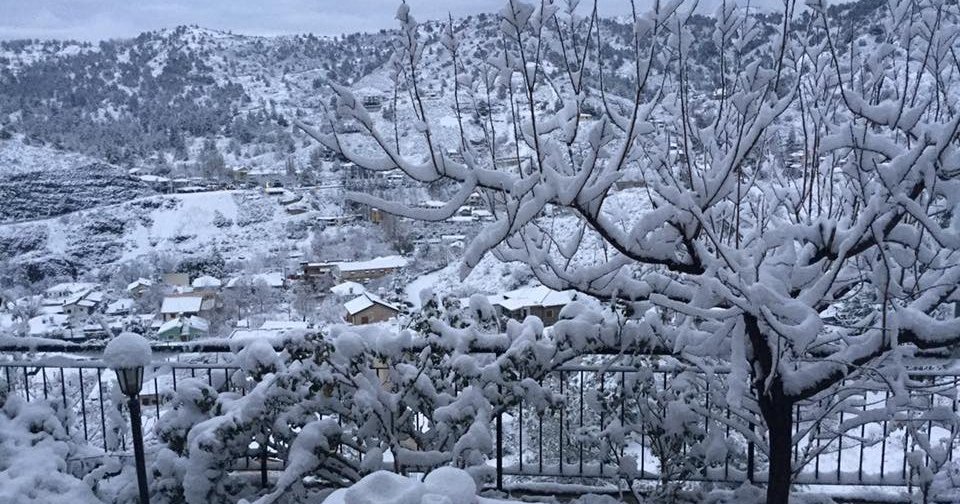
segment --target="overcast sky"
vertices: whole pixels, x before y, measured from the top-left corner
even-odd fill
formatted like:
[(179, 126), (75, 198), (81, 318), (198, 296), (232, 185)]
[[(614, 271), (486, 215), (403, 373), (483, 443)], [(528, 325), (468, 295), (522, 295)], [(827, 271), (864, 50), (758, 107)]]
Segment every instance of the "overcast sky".
[[(269, 35), (311, 32), (315, 34), (328, 35), (393, 28), (397, 25), (393, 18), (400, 0), (0, 0), (0, 39), (39, 38), (76, 39), (94, 41), (105, 39), (132, 37), (144, 31), (190, 24), (254, 35)], [(446, 18), (448, 11), (456, 17), (483, 12), (496, 12), (506, 4), (506, 0), (407, 0), (417, 20)], [(629, 0), (599, 0), (602, 15), (616, 15), (629, 13)], [(781, 0), (752, 0), (753, 5), (763, 4), (780, 5)], [(720, 0), (700, 0), (701, 5), (714, 4)], [(649, 5), (652, 0), (638, 0), (638, 6)], [(591, 0), (581, 0), (582, 8), (592, 4)]]
[[(189, 24), (247, 34), (267, 35), (311, 32), (316, 34), (331, 35), (396, 27), (393, 19), (399, 0), (0, 0), (0, 39), (38, 38), (80, 39), (93, 41), (111, 38), (130, 37), (144, 31)], [(505, 0), (407, 0), (417, 20), (445, 18), (450, 11), (455, 17), (484, 12), (493, 12), (505, 5)], [(607, 14), (625, 13), (629, 5), (627, 0), (606, 0), (600, 2)]]

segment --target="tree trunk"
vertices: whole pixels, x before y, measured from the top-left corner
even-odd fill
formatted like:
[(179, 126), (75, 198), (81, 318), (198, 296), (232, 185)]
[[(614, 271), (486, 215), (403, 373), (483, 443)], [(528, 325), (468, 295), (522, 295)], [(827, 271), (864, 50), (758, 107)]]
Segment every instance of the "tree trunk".
[(768, 431), (770, 453), (769, 457), (768, 482), (766, 498), (766, 504), (788, 504), (792, 480), (792, 430), (793, 426), (792, 403), (784, 398), (781, 393), (775, 393), (770, 397), (761, 397), (759, 403)]
[(750, 343), (751, 356), (759, 364), (751, 367), (754, 390), (758, 391), (757, 396), (761, 414), (768, 430), (769, 452), (768, 482), (766, 504), (788, 504), (792, 481), (792, 458), (793, 400), (784, 393), (782, 378), (776, 374), (768, 384), (768, 377), (775, 372), (774, 357), (767, 339), (762, 332), (758, 320), (753, 316), (748, 314), (743, 317)]

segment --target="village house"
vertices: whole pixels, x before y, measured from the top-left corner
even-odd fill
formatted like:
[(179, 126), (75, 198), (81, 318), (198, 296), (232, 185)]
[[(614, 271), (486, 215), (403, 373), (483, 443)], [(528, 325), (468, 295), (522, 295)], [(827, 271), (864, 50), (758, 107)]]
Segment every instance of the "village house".
[(140, 296), (150, 288), (153, 286), (153, 282), (151, 280), (141, 277), (136, 280), (128, 284), (126, 288), (127, 292), (134, 296)]
[(190, 341), (207, 335), (209, 328), (209, 322), (205, 319), (195, 315), (189, 316), (180, 316), (172, 318), (163, 323), (157, 331), (157, 336), (160, 341)]
[(138, 397), (142, 406), (147, 407), (166, 404), (165, 403), (175, 396), (175, 380), (173, 374), (169, 373), (159, 373), (155, 375), (153, 380), (149, 380), (144, 383), (142, 391)]
[(299, 215), (310, 211), (310, 207), (306, 203), (302, 202), (298, 202), (286, 206), (284, 211), (288, 214), (293, 215)]
[(362, 103), (364, 107), (367, 111), (373, 112), (378, 111), (382, 108), (382, 97), (378, 95), (368, 95), (363, 98)]
[(354, 325), (360, 325), (386, 321), (398, 315), (401, 311), (396, 306), (371, 293), (365, 293), (345, 303), (343, 307), (347, 310), (346, 321)]
[(215, 299), (194, 294), (192, 295), (182, 295), (168, 296), (164, 298), (161, 307), (161, 319), (165, 322), (181, 317), (198, 315), (213, 308)]
[(312, 282), (322, 282), (328, 280), (332, 280), (336, 263), (326, 262), (301, 262), (300, 264), (301, 270), (299, 275), (299, 279)]
[(104, 300), (104, 293), (92, 290), (87, 290), (75, 294), (64, 301), (62, 307), (63, 313), (71, 317), (85, 317), (93, 314)]
[(523, 288), (492, 296), (488, 298), (500, 316), (522, 321), (526, 317), (531, 315), (539, 317), (545, 326), (550, 326), (557, 322), (562, 308), (576, 299), (574, 291), (556, 291), (543, 286)]
[(130, 314), (135, 304), (134, 300), (130, 298), (121, 298), (107, 305), (105, 312), (107, 315), (116, 316), (122, 316)]
[(398, 271), (407, 265), (407, 259), (401, 256), (396, 255), (381, 257), (369, 260), (361, 261), (340, 262), (334, 263), (333, 274), (336, 279), (341, 282), (346, 281), (352, 281), (361, 282), (382, 277)]
[(44, 292), (44, 297), (48, 299), (59, 300), (64, 300), (73, 296), (79, 293), (96, 289), (100, 285), (90, 282), (63, 282), (47, 288)]
[(462, 152), (458, 149), (451, 148), (446, 150), (447, 158), (456, 163), (464, 163), (465, 159)]
[(171, 179), (165, 177), (152, 174), (143, 174), (136, 177), (155, 191), (167, 193), (172, 192), (173, 186)]

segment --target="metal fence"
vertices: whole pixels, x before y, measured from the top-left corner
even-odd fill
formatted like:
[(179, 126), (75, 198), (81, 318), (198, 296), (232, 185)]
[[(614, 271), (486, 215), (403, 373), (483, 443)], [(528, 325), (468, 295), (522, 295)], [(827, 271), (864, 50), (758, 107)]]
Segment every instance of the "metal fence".
[[(0, 361), (0, 376), (4, 381), (7, 394), (17, 394), (28, 401), (42, 399), (57, 407), (67, 434), (94, 447), (102, 448), (104, 454), (124, 456), (130, 434), (129, 423), (124, 406), (125, 399), (117, 391), (115, 373), (98, 360), (82, 361), (61, 358), (24, 361)], [(141, 397), (144, 431), (149, 439), (152, 427), (161, 414), (163, 406), (185, 379), (199, 379), (220, 390), (242, 390), (231, 384), (231, 375), (238, 367), (219, 364), (201, 364), (170, 362), (156, 367), (145, 376)], [(85, 456), (80, 460), (95, 460), (97, 456)]]
[[(635, 461), (637, 479), (658, 480), (664, 475), (664, 464), (695, 457), (692, 445), (684, 443), (664, 446), (657, 432), (641, 427), (613, 443), (618, 426), (644, 424), (659, 413), (652, 410), (645, 418), (642, 404), (657, 406), (654, 396), (682, 382), (694, 388), (693, 411), (702, 419), (698, 428), (704, 440), (713, 435), (722, 439), (727, 455), (711, 464), (701, 463), (698, 470), (681, 473), (685, 480), (735, 483), (765, 480), (766, 457), (746, 433), (755, 428), (717, 400), (718, 391), (710, 389), (710, 381), (681, 382), (681, 371), (666, 368), (582, 364), (562, 366), (539, 382), (552, 392), (553, 400), (549, 406), (524, 398), (494, 419), (496, 485), (502, 487), (524, 482), (562, 482), (591, 485), (610, 484), (623, 477), (622, 464), (628, 455)], [(809, 411), (818, 411), (815, 403), (798, 404), (795, 411), (795, 462), (805, 455), (810, 460), (796, 476), (796, 483), (824, 485), (909, 486), (914, 482), (908, 459), (915, 448), (910, 435), (918, 429), (934, 439), (946, 439), (950, 461), (958, 449), (953, 442), (956, 431), (939, 428), (934, 418), (906, 413), (894, 418), (886, 415), (847, 431), (840, 428), (854, 415), (848, 407), (823, 417), (810, 418)], [(129, 428), (113, 373), (98, 361), (75, 361), (63, 357), (0, 362), (0, 376), (4, 379), (8, 394), (18, 394), (28, 400), (43, 399), (58, 405), (69, 434), (112, 456), (126, 456)], [(163, 412), (165, 402), (185, 379), (200, 379), (220, 391), (244, 391), (231, 381), (236, 365), (167, 362), (147, 374), (141, 398), (144, 411), (143, 428), (150, 446), (152, 427)], [(944, 371), (916, 371), (911, 377), (924, 385), (910, 391), (915, 399), (956, 413), (960, 373)], [(864, 413), (884, 407), (891, 393), (878, 388), (853, 391), (863, 397), (859, 410)], [(265, 483), (267, 460), (238, 460), (238, 468), (260, 469)], [(75, 459), (74, 470), (80, 472), (98, 460), (94, 454)], [(273, 460), (270, 465), (281, 467), (284, 462)]]
[[(560, 406), (546, 411), (523, 402), (508, 410), (497, 426), (498, 478), (545, 478), (555, 481), (614, 479), (623, 477), (616, 457), (631, 453), (637, 464), (635, 479), (661, 480), (663, 464), (675, 463), (676, 459), (697, 456), (685, 451), (693, 447), (685, 443), (657, 447), (656, 429), (640, 428), (618, 445), (603, 445), (598, 439), (605, 429), (634, 422), (642, 425), (650, 420), (637, 415), (637, 403), (648, 398), (622, 396), (640, 374), (660, 392), (683, 372), (679, 370), (596, 365), (563, 365), (543, 381), (564, 398)], [(890, 390), (878, 386), (861, 388), (850, 393), (860, 399), (827, 415), (813, 417), (813, 412), (822, 413), (822, 400), (798, 403), (794, 409), (794, 463), (806, 462), (793, 479), (797, 484), (911, 487), (915, 483), (909, 459), (917, 447), (911, 440), (911, 431), (928, 436), (932, 446), (943, 440), (949, 462), (960, 452), (956, 427), (940, 427), (936, 418), (927, 412), (939, 408), (957, 413), (960, 372), (918, 369), (909, 375), (916, 384), (908, 390), (912, 399), (928, 406), (926, 412), (921, 409), (892, 416), (882, 415), (849, 428), (843, 426), (858, 414), (868, 419), (871, 413), (879, 413), (892, 398)], [(737, 483), (766, 481), (767, 457), (745, 433), (758, 430), (748, 419), (739, 418), (721, 403), (707, 380), (699, 382), (697, 412), (714, 419), (698, 426), (704, 439), (710, 437), (710, 429), (721, 429), (720, 435), (734, 454), (711, 464), (699, 460), (699, 469), (682, 474), (685, 480)], [(932, 462), (929, 454), (922, 454), (924, 464)]]

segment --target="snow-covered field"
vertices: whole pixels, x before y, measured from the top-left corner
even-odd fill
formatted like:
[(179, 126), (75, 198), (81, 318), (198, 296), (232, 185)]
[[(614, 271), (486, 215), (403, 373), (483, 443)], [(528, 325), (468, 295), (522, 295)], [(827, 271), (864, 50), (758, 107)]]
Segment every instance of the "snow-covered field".
[(172, 254), (176, 257), (207, 254), (215, 250), (228, 259), (244, 260), (260, 256), (278, 256), (285, 260), (289, 252), (298, 250), (309, 241), (306, 230), (326, 206), (340, 206), (336, 194), (318, 192), (316, 210), (296, 215), (288, 213), (278, 197), (265, 195), (258, 190), (209, 192), (151, 197), (24, 224), (0, 225), (0, 241), (28, 234), (38, 239), (26, 250), (11, 250), (9, 259), (14, 262), (41, 260), (45, 258), (67, 257), (91, 266), (96, 266), (141, 258), (151, 254)]

